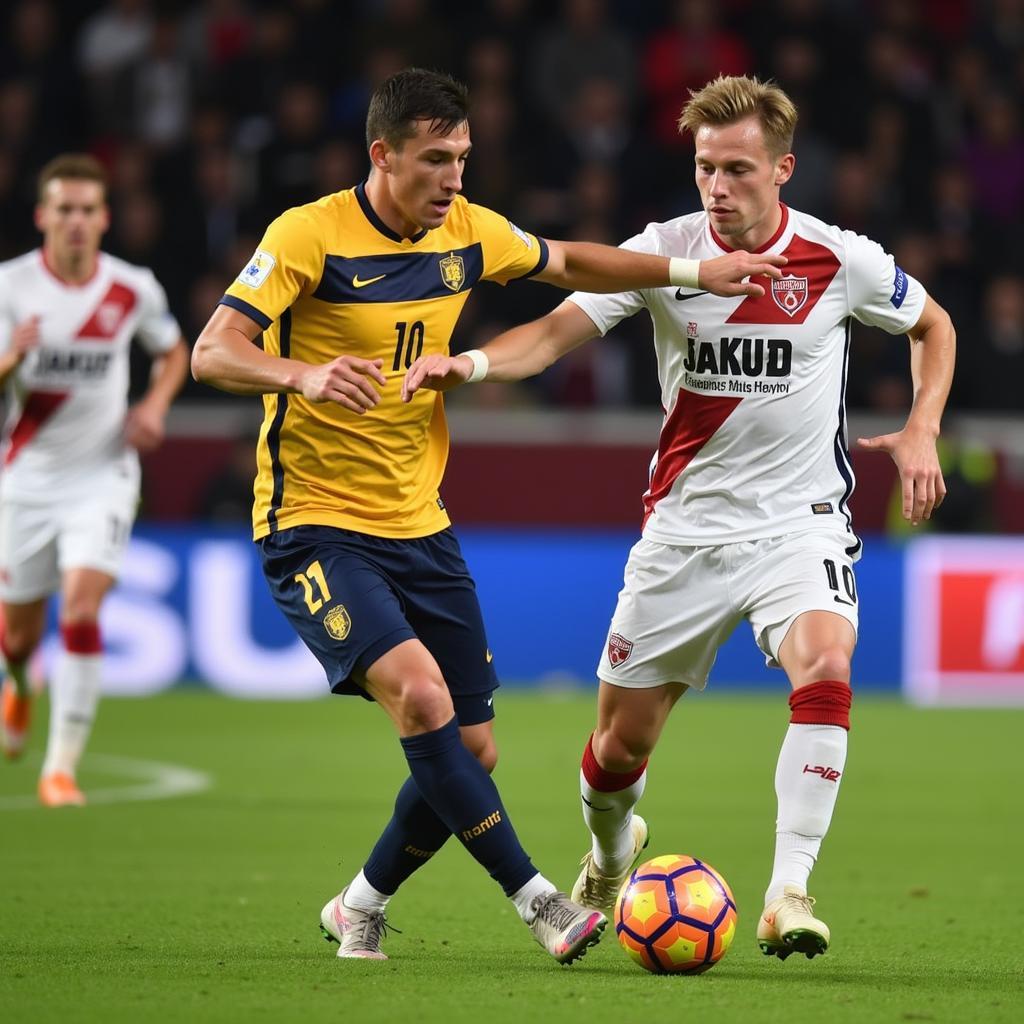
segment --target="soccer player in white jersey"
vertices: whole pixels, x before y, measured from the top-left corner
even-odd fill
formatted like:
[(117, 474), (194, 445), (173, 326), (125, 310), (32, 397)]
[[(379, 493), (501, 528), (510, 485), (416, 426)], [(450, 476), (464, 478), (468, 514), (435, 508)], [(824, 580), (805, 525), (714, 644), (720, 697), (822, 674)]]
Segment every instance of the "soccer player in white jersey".
[[(35, 220), (43, 238), (42, 247), (0, 265), (0, 380), (5, 384), (7, 416), (0, 456), (0, 646), (6, 667), (2, 696), (3, 746), (8, 758), (20, 755), (25, 743), (31, 706), (25, 666), (43, 636), (47, 600), (60, 592), (59, 622), (63, 646), (50, 680), (51, 713), (48, 742), (38, 789), (40, 801), (47, 806), (81, 805), (86, 801), (74, 777), (92, 725), (101, 685), (101, 641), (99, 614), (103, 598), (114, 583), (134, 518), (139, 496), (139, 453), (151, 450), (162, 442), (166, 413), (187, 372), (188, 349), (154, 274), (99, 251), (109, 220), (104, 169), (93, 157), (64, 153), (41, 170)], [(129, 349), (136, 336), (154, 359), (149, 387), (139, 401), (128, 409)]]
[(504, 334), (470, 356), (425, 357), (407, 373), (406, 395), (423, 386), (443, 390), (468, 380), (513, 381), (537, 373), (568, 351), (642, 309), (653, 321), (665, 420), (645, 496), (643, 536), (632, 550), (600, 665), (597, 725), (584, 750), (581, 774), (583, 814), (593, 836), (572, 899), (608, 910), (647, 838), (647, 824), (632, 812), (645, 787), (647, 763), (671, 709), (688, 687), (704, 688), (718, 648), (741, 618), (747, 618), (769, 665), (783, 667), (791, 684), (791, 715), (774, 776), (778, 803), (775, 858), (756, 935), (763, 952), (783, 959), (796, 950), (810, 957), (827, 950), (831, 935), (807, 895), (808, 879), (829, 826), (845, 767), (851, 703), (850, 664), (857, 633), (857, 595), (853, 567), (862, 546), (852, 529), (848, 504), (854, 481), (847, 450), (844, 396), (851, 318), (910, 338), (914, 403), (902, 430), (858, 442), (862, 448), (890, 453), (902, 480), (903, 514), (914, 525), (928, 518), (946, 493), (935, 445), (954, 367), (955, 335), (949, 316), (873, 241), (789, 209), (780, 200), (780, 190), (795, 170), (791, 144), (798, 114), (783, 90), (749, 77), (720, 77), (695, 93), (683, 109), (679, 128), (695, 135), (695, 175), (704, 210), (648, 228), (623, 244), (626, 249), (701, 260), (737, 249), (788, 257), (781, 281), (765, 281), (764, 295), (726, 300), (697, 289), (654, 288), (609, 295), (574, 294), (548, 316)]

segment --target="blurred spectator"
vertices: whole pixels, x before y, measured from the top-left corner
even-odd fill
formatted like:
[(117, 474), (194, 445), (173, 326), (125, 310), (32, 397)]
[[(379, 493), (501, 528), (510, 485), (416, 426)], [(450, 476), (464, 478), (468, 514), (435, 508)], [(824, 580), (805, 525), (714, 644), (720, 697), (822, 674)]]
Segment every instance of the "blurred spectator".
[(607, 0), (563, 0), (560, 21), (542, 34), (536, 45), (534, 88), (540, 108), (558, 127), (572, 131), (581, 129), (578, 117), (578, 98), (590, 82), (600, 80), (620, 98), (627, 111), (634, 89), (633, 60), (629, 39), (609, 22)]
[(682, 106), (688, 97), (688, 89), (697, 89), (718, 75), (744, 74), (752, 69), (748, 47), (740, 37), (720, 24), (719, 6), (711, 0), (674, 0), (670, 7), (671, 23), (652, 34), (646, 43), (643, 60), (642, 79), (652, 106), (654, 132), (658, 143), (672, 150), (680, 146), (680, 138), (676, 127)]
[(148, 0), (112, 0), (85, 21), (81, 29), (78, 41), (78, 62), (87, 82), (95, 120), (102, 133), (113, 130), (120, 135), (129, 128), (131, 91), (125, 87), (127, 77), (149, 47), (153, 31), (153, 21)]
[(970, 340), (970, 355), (962, 362), (962, 371), (967, 382), (966, 404), (978, 411), (1024, 413), (1024, 292), (1024, 280), (1021, 276), (1004, 274), (993, 279), (985, 291), (982, 307), (982, 321)]
[[(179, 316), (198, 327), (256, 246), (261, 227), (284, 208), (354, 184), (366, 175), (364, 116), (370, 90), (410, 62), (449, 68), (471, 84), (473, 151), (464, 177), (467, 197), (506, 211), (526, 228), (551, 235), (620, 242), (653, 221), (697, 208), (690, 141), (679, 137), (675, 125), (688, 90), (719, 74), (754, 72), (777, 79), (799, 104), (801, 117), (794, 149), (801, 171), (782, 193), (784, 201), (887, 243), (953, 315), (963, 340), (953, 398), (954, 407), (1021, 409), (1013, 382), (1024, 378), (1012, 309), (1024, 269), (1018, 241), (1024, 222), (1024, 141), (1020, 121), (1024, 84), (1024, 4), (1019, 0), (903, 0), (867, 5), (844, 0), (729, 0), (665, 0), (660, 4), (629, 4), (621, 0), (487, 0), (455, 9), (441, 0), (294, 0), (287, 5), (257, 0), (13, 0), (2, 9), (0, 45), (0, 257), (32, 247), (33, 175), (50, 155), (70, 147), (92, 150), (108, 165), (116, 214), (112, 243), (130, 259), (157, 265)], [(903, 408), (906, 346), (855, 325), (848, 402), (874, 409)], [(464, 326), (542, 316), (556, 301), (544, 288), (492, 288), (470, 298)], [(616, 334), (606, 347), (619, 362), (626, 400), (656, 406), (650, 346)], [(605, 385), (605, 371), (582, 358), (571, 381), (526, 392), (536, 400), (552, 393), (619, 401), (623, 393)], [(224, 401), (213, 390), (198, 389), (206, 401)]]

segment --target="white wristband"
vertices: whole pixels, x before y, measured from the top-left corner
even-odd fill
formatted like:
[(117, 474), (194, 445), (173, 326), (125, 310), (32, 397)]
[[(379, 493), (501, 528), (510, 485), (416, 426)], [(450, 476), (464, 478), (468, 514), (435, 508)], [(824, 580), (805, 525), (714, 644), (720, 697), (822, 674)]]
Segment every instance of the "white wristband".
[(669, 280), (672, 285), (696, 289), (699, 288), (699, 278), (700, 260), (672, 257), (669, 261)]
[(489, 368), (489, 360), (487, 355), (481, 350), (474, 349), (463, 352), (461, 355), (468, 357), (473, 365), (473, 369), (469, 377), (467, 378), (466, 383), (472, 383), (479, 382), (485, 379)]

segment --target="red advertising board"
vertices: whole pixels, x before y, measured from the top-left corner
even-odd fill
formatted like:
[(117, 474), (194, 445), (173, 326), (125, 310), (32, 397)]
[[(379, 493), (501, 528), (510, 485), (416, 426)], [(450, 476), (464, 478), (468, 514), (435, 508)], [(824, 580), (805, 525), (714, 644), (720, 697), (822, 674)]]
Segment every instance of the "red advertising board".
[(929, 537), (908, 545), (904, 602), (904, 649), (903, 688), (907, 696), (916, 703), (954, 705), (1024, 705), (1024, 538), (971, 538)]

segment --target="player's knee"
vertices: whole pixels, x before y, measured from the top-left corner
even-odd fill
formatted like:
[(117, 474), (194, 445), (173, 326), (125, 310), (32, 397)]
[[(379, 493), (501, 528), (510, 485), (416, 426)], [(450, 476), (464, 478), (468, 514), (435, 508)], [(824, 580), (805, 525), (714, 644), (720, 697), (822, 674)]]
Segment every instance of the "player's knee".
[(431, 674), (416, 674), (408, 676), (402, 683), (397, 703), (399, 722), (404, 731), (424, 732), (438, 729), (445, 725), (455, 715), (449, 692), (442, 679)]
[(843, 647), (836, 645), (818, 650), (809, 661), (805, 674), (806, 679), (810, 682), (825, 680), (847, 681), (850, 677), (851, 665), (849, 654)]
[(647, 737), (639, 732), (607, 730), (602, 732), (595, 731), (592, 742), (595, 756), (600, 766), (609, 772), (624, 773), (636, 771), (651, 754), (652, 745)]

